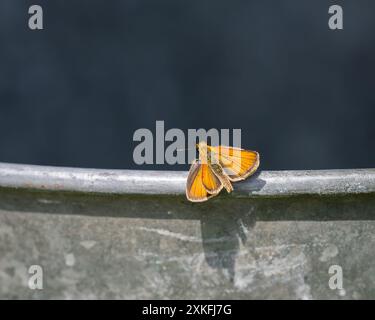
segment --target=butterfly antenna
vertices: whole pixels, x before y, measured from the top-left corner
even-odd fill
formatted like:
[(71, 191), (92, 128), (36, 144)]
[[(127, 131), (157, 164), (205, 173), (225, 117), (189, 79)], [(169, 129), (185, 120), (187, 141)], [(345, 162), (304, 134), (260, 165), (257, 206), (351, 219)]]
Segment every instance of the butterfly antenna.
[(177, 152), (186, 151), (187, 150), (191, 150), (195, 148), (179, 148), (181, 149), (177, 149)]

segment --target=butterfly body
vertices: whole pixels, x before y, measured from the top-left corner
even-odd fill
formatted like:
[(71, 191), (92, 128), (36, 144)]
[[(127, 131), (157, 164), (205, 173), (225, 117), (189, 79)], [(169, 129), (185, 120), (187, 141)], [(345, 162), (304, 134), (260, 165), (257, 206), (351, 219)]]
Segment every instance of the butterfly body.
[(256, 171), (259, 165), (259, 154), (255, 151), (251, 151), (237, 148), (222, 146), (208, 146), (205, 142), (201, 142), (197, 145), (199, 152), (199, 160), (194, 160), (191, 166), (187, 180), (186, 193), (187, 199), (193, 202), (203, 202), (216, 195), (224, 188), (230, 193), (234, 190), (231, 182), (241, 181), (245, 179)]
[(222, 167), (219, 164), (213, 163), (208, 165), (210, 166), (210, 167), (218, 178), (219, 179), (223, 186), (227, 191), (229, 193), (233, 191), (233, 187), (230, 181), (223, 171)]

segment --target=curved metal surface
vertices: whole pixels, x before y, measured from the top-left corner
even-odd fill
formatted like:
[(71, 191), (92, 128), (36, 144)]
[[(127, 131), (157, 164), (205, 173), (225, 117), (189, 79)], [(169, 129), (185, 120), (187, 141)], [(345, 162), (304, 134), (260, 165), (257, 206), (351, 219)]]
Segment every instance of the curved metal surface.
[[(184, 196), (186, 172), (79, 169), (8, 164), (2, 163), (0, 169), (0, 299), (170, 299), (375, 299), (375, 257), (373, 253), (375, 244), (375, 170), (275, 171), (263, 172), (235, 185), (235, 192), (198, 204), (188, 202)], [(29, 269), (33, 264), (43, 267), (44, 290), (32, 290), (28, 287)], [(333, 265), (342, 267), (344, 288), (334, 291), (329, 285), (330, 269)]]
[[(29, 165), (0, 163), (0, 187), (58, 191), (113, 194), (171, 194), (180, 195), (184, 194), (187, 172), (177, 171), (121, 170), (87, 169)], [(234, 196), (287, 196), (297, 194), (315, 194), (319, 195), (373, 193), (375, 192), (375, 169), (348, 169), (344, 170), (321, 170), (299, 171), (263, 171), (244, 181), (236, 184)]]

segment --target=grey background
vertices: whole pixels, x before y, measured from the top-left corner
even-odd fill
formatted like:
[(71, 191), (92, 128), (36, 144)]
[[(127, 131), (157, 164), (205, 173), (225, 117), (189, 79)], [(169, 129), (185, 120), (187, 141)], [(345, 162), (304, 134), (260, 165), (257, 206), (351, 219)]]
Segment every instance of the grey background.
[[(145, 127), (154, 130), (155, 120), (164, 120), (167, 128), (241, 128), (243, 145), (262, 153), (262, 169), (305, 169), (374, 167), (375, 150), (373, 140), (375, 136), (374, 122), (375, 26), (375, 1), (299, 1), (295, 0), (273, 1), (176, 1), (172, 0), (146, 1), (82, 1), (23, 1), (1, 0), (0, 6), (0, 161), (40, 164), (108, 168), (137, 168), (132, 159), (134, 129)], [(30, 31), (27, 26), (28, 6), (39, 3), (44, 9), (44, 31)], [(344, 31), (328, 30), (328, 7), (332, 4), (342, 4), (344, 9)], [(145, 168), (170, 169), (170, 166), (149, 166)]]

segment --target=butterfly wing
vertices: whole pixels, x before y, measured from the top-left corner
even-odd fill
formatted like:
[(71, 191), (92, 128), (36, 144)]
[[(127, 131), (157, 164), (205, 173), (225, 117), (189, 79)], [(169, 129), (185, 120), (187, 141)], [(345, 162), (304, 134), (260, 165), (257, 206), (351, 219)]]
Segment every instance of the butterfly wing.
[(193, 202), (201, 202), (205, 201), (214, 196), (218, 194), (222, 188), (222, 184), (212, 171), (208, 164), (203, 164), (196, 160), (192, 164), (189, 171), (186, 188), (186, 193), (187, 199)]
[(216, 175), (209, 164), (203, 164), (202, 162), (201, 166), (202, 174), (202, 181), (203, 185), (207, 192), (211, 194), (215, 194), (215, 195), (219, 193), (223, 187), (222, 183)]
[(246, 150), (238, 148), (223, 146), (208, 146), (208, 149), (211, 153), (211, 157), (219, 163), (230, 180), (234, 182), (246, 179), (248, 177), (254, 173), (257, 169), (259, 167), (260, 159), (258, 152), (254, 151)]

